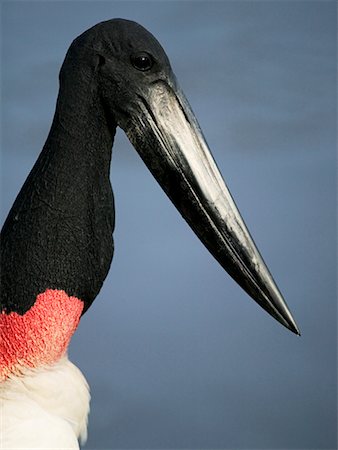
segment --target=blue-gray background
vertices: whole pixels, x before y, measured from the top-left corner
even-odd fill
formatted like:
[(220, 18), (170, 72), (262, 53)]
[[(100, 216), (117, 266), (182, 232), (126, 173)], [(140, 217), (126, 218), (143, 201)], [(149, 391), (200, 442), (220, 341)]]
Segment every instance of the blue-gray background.
[(110, 273), (97, 300), (82, 320), (70, 347), (70, 357), (81, 369), (91, 385), (92, 399), (87, 448), (176, 448), (317, 449), (336, 448), (336, 263), (335, 208), (336, 2), (130, 2), (2, 2), (2, 14), (2, 221), (43, 145), (52, 119), (58, 87), (58, 71), (71, 40), (96, 22), (119, 16), (138, 21), (155, 34), (166, 49), (181, 85), (193, 107), (220, 168), (257, 243), (288, 302), (302, 332), (301, 339), (286, 330), (265, 313), (230, 279), (203, 247), (162, 192), (121, 131), (116, 135), (111, 177), (116, 200), (117, 221), (115, 234), (116, 250)]

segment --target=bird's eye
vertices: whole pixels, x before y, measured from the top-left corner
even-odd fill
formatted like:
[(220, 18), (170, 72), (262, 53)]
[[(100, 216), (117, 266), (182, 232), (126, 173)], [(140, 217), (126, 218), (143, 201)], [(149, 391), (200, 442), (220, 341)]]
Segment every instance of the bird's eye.
[(131, 56), (131, 61), (134, 67), (138, 70), (142, 71), (146, 71), (150, 70), (153, 65), (153, 60), (152, 56), (145, 52), (142, 52)]

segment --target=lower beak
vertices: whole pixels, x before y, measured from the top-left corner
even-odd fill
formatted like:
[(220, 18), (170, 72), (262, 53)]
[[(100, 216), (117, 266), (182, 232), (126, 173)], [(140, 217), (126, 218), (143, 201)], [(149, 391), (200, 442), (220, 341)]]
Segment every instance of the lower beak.
[(278, 321), (296, 334), (300, 334), (297, 326), (267, 267), (254, 243), (210, 152), (196, 119), (181, 90), (162, 81), (153, 84), (146, 94), (138, 95), (137, 111), (122, 127), (152, 173), (176, 207), (202, 242), (221, 265), (242, 288), (263, 308)]

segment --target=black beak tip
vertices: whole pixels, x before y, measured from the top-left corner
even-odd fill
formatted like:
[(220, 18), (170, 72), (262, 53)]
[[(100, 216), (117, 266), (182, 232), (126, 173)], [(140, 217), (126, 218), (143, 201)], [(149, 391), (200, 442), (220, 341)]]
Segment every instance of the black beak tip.
[(290, 319), (284, 322), (283, 325), (285, 326), (291, 331), (295, 334), (299, 336), (301, 336), (300, 330), (299, 329), (296, 323), (292, 317), (291, 321)]
[(296, 325), (293, 327), (289, 329), (296, 334), (296, 335), (301, 336), (301, 334), (299, 328), (298, 329), (297, 325)]

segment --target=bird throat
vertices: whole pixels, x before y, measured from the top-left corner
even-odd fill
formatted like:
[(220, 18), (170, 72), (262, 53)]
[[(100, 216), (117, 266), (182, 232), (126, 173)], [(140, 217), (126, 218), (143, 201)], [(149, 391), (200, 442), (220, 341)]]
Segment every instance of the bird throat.
[(38, 295), (34, 304), (25, 314), (21, 315), (15, 312), (7, 314), (3, 311), (0, 315), (0, 328), (1, 332), (0, 347), (0, 382), (10, 377), (24, 374), (26, 370), (34, 369), (50, 365), (56, 362), (65, 354), (70, 340), (78, 325), (84, 305), (80, 299), (68, 296), (64, 291), (47, 289), (46, 291)]

